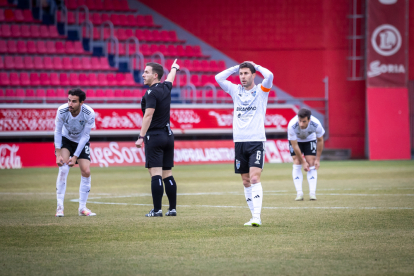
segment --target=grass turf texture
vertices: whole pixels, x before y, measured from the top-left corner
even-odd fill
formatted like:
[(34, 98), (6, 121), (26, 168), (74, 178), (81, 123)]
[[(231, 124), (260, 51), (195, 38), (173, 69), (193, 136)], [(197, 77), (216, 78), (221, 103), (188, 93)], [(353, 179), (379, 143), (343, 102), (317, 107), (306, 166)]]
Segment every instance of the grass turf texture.
[[(72, 168), (69, 175), (65, 201), (65, 218), (55, 218), (55, 183), (58, 169), (0, 170), (0, 275), (115, 275), (352, 275), (414, 275), (414, 161), (379, 162), (349, 161), (344, 162), (323, 162), (318, 174), (317, 201), (309, 201), (306, 173), (303, 185), (306, 200), (302, 202), (293, 201), (296, 194), (291, 176), (292, 164), (266, 164), (262, 177), (264, 193), (261, 228), (243, 227), (251, 216), (245, 200), (240, 176), (234, 174), (232, 165), (179, 166), (173, 170), (178, 186), (178, 217), (149, 218), (143, 217), (151, 208), (150, 177), (143, 167), (103, 168), (92, 168), (92, 187), (87, 206), (98, 215), (94, 217), (79, 217), (76, 211), (80, 177), (79, 168)], [(164, 205), (169, 202), (164, 195)]]

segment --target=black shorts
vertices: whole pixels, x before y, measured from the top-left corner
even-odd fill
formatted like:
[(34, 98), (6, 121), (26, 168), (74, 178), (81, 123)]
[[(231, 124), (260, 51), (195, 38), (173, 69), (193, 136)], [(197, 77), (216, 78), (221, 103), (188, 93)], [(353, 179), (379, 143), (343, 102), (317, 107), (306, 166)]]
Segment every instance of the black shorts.
[(263, 169), (264, 162), (265, 142), (235, 142), (235, 161), (234, 165), (235, 169), (235, 173), (240, 174), (249, 173), (249, 167), (257, 167)]
[[(312, 141), (304, 142), (298, 142), (299, 147), (301, 152), (304, 156), (308, 156), (311, 155), (316, 156), (316, 140)], [(292, 157), (296, 155), (294, 151), (290, 141), (289, 142), (289, 149)]]
[[(65, 137), (62, 137), (62, 147), (60, 148), (65, 148), (69, 150), (70, 154), (70, 156), (73, 156), (79, 144), (70, 140)], [(81, 152), (78, 158), (79, 159), (86, 159), (90, 161), (90, 144), (91, 143), (87, 142)]]
[(169, 135), (167, 131), (162, 133), (152, 134), (147, 134), (144, 140), (146, 161), (145, 168), (160, 167), (164, 170), (170, 170), (174, 165), (174, 134)]

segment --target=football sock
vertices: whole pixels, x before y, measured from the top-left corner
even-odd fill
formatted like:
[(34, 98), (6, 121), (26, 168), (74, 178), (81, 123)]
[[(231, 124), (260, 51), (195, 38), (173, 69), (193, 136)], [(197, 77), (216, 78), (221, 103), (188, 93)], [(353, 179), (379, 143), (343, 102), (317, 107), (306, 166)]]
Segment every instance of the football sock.
[(176, 209), (177, 188), (177, 186), (173, 176), (169, 176), (163, 180), (164, 182), (165, 187), (165, 191), (169, 201), (170, 206), (169, 208), (170, 210), (175, 209)]
[(251, 185), (252, 189), (252, 194), (253, 200), (252, 198), (253, 203), (254, 211), (253, 217), (261, 218), (260, 217), (262, 205), (263, 191), (261, 183), (259, 182), (260, 183), (253, 184)]
[(64, 199), (66, 188), (67, 177), (69, 172), (70, 167), (66, 164), (62, 165), (64, 166), (59, 167), (59, 171), (56, 183), (57, 207), (58, 206), (63, 206)]
[(293, 165), (293, 167), (292, 174), (295, 187), (296, 190), (298, 195), (300, 194), (303, 195), (302, 186), (303, 178), (302, 169), (301, 171), (302, 165)]
[(244, 187), (244, 190), (246, 201), (251, 212), (253, 218), (254, 212), (252, 197), (252, 186), (249, 187)]
[(79, 209), (85, 208), (88, 197), (91, 187), (91, 176), (87, 177), (85, 177), (81, 176), (81, 179), (79, 191), (80, 196), (79, 203)]
[(162, 182), (162, 178), (160, 175), (156, 175), (151, 177), (151, 188), (153, 200), (154, 210), (154, 212), (159, 212), (157, 211), (161, 210), (162, 203), (162, 199), (164, 190)]
[(308, 172), (307, 173), (307, 177), (309, 185), (310, 194), (314, 194), (316, 193), (317, 179), (317, 171), (313, 165), (312, 167), (310, 167)]

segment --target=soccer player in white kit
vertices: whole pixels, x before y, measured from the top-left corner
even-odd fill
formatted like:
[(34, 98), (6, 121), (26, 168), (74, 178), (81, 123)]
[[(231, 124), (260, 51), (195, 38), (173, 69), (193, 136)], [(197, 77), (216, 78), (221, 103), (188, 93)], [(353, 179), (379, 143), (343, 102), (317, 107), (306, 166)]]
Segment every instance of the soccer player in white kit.
[[(298, 115), (291, 119), (288, 125), (288, 137), (290, 148), (290, 152), (293, 159), (293, 169), (292, 174), (294, 183), (297, 193), (296, 201), (303, 201), (303, 194), (302, 187), (303, 177), (301, 169), (303, 164), (304, 169), (307, 173), (307, 177), (309, 185), (310, 195), (310, 200), (316, 200), (317, 172), (320, 165), (320, 159), (324, 144), (323, 136), (325, 131), (318, 119), (311, 115), (311, 111), (307, 109), (303, 108), (299, 110)], [(303, 152), (305, 159), (301, 156)]]
[[(261, 225), (261, 209), (262, 205), (263, 191), (260, 178), (264, 163), (264, 154), (266, 137), (264, 123), (268, 98), (268, 93), (272, 87), (273, 75), (270, 71), (259, 65), (257, 65), (252, 62), (245, 62), (223, 71), (214, 77), (223, 90), (232, 97), (234, 104), (233, 131), (233, 139), (235, 143), (235, 173), (240, 174), (243, 182), (246, 200), (252, 215), (251, 220), (243, 225), (248, 226), (253, 226), (257, 227)], [(226, 80), (231, 74), (238, 73), (242, 85), (236, 85)], [(263, 83), (255, 85), (254, 80), (257, 69), (264, 77)]]
[(63, 205), (66, 188), (66, 182), (70, 167), (78, 163), (81, 171), (81, 179), (79, 193), (79, 207), (78, 212), (79, 216), (93, 216), (97, 215), (86, 208), (86, 203), (91, 187), (90, 164), (90, 146), (89, 142), (91, 129), (95, 127), (95, 113), (93, 109), (84, 103), (86, 97), (85, 92), (77, 88), (68, 91), (68, 103), (62, 105), (58, 108), (55, 123), (55, 130), (54, 137), (56, 157), (56, 162), (59, 167), (59, 172), (56, 183), (57, 205), (56, 217), (64, 217), (64, 205)]

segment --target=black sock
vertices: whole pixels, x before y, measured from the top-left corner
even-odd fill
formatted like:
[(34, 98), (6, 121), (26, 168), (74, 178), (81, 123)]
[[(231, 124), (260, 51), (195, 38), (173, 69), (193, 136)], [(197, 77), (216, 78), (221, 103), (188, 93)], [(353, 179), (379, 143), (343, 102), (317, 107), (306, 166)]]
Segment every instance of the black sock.
[(175, 209), (176, 209), (176, 204), (177, 190), (177, 186), (173, 176), (171, 176), (164, 179), (165, 191), (167, 196), (169, 200), (170, 208), (170, 210)]
[(151, 188), (153, 200), (154, 208), (154, 212), (161, 210), (163, 193), (164, 191), (162, 183), (162, 178), (160, 175), (156, 175), (151, 178)]

